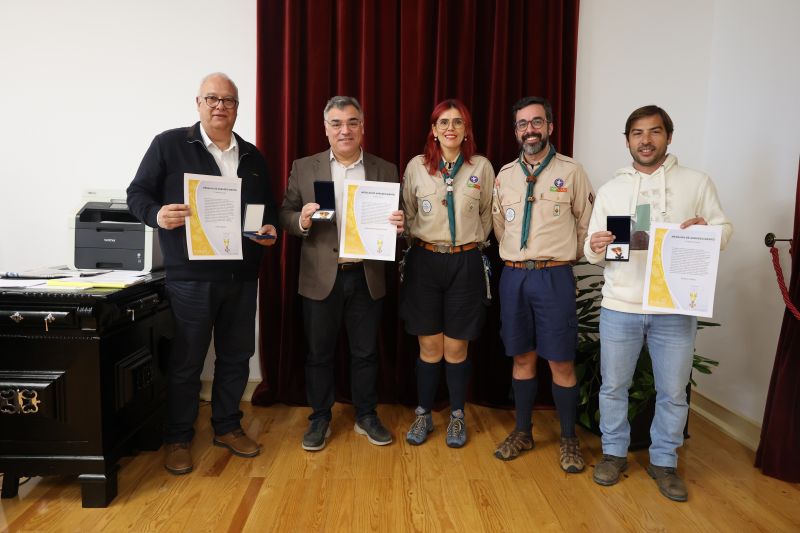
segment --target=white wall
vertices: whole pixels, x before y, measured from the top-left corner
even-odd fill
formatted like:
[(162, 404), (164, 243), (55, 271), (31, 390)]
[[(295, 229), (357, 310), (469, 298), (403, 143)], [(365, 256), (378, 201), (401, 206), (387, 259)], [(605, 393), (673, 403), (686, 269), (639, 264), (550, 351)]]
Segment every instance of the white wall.
[[(249, 141), (255, 138), (256, 38), (256, 0), (186, 0), (121, 2), (101, 0), (39, 0), (21, 1), (1, 0), (0, 5), (0, 48), (3, 58), (1, 81), (4, 95), (0, 141), (0, 179), (3, 191), (0, 197), (0, 270), (16, 270), (68, 263), (71, 254), (68, 225), (80, 202), (83, 188), (126, 189), (154, 135), (166, 129), (193, 124), (197, 119), (194, 97), (204, 74), (223, 70), (238, 84), (241, 101), (236, 131)], [(258, 376), (257, 358), (252, 359), (253, 373)]]
[(654, 103), (666, 108), (677, 127), (670, 150), (682, 164), (707, 171), (715, 181), (725, 211), (734, 223), (734, 238), (721, 257), (714, 319), (723, 326), (699, 332), (697, 352), (721, 361), (713, 375), (697, 377), (700, 392), (724, 406), (759, 423), (762, 416), (784, 308), (763, 238), (768, 231), (791, 238), (800, 140), (800, 113), (795, 101), (800, 91), (800, 34), (794, 27), (800, 18), (800, 3), (793, 0), (765, 0), (758, 3), (728, 0), (674, 0), (668, 3), (640, 2), (629, 0), (586, 0), (581, 4), (577, 85), (575, 155), (585, 166), (596, 188), (612, 177), (614, 170), (631, 162), (621, 134), (628, 114), (638, 106)]

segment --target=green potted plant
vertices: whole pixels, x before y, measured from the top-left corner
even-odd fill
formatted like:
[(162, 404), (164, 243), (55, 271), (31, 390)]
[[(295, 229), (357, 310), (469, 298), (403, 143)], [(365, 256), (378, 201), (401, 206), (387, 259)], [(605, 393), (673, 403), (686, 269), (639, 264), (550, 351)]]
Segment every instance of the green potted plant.
[[(580, 390), (580, 396), (578, 410), (578, 420), (581, 425), (599, 435), (599, 392), (601, 381), (600, 358), (599, 320), (602, 297), (603, 276), (602, 267), (582, 261), (576, 265), (577, 296), (576, 300), (578, 324), (578, 341), (576, 361), (576, 373)], [(642, 349), (629, 393), (628, 418), (631, 425), (631, 449), (638, 449), (650, 446), (649, 430), (654, 412), (656, 391), (655, 392), (653, 371), (648, 349), (645, 343)], [(694, 353), (693, 370), (705, 374), (710, 374), (719, 362)], [(698, 329), (719, 326), (718, 323), (698, 321)], [(691, 378), (686, 390), (688, 394), (692, 385), (696, 385)]]

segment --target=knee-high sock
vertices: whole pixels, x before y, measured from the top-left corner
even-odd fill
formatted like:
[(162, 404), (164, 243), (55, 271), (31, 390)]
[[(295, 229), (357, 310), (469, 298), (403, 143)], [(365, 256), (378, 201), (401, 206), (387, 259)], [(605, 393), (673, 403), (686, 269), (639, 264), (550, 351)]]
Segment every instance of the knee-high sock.
[(552, 392), (555, 404), (558, 412), (561, 428), (561, 438), (575, 437), (576, 412), (579, 398), (579, 389), (577, 384), (571, 387), (562, 387), (553, 382), (552, 385)]
[(463, 410), (465, 405), (469, 376), (471, 368), (471, 361), (467, 359), (460, 363), (455, 363), (445, 362), (445, 368), (446, 378), (449, 392), (451, 411)]
[(434, 402), (436, 392), (438, 387), (441, 370), (441, 361), (434, 363), (429, 363), (418, 358), (416, 367), (417, 373), (417, 382), (419, 406), (426, 411), (430, 411)]
[(514, 393), (516, 414), (516, 430), (530, 433), (532, 429), (532, 424), (531, 420), (533, 404), (538, 390), (538, 377), (521, 380), (512, 378), (512, 388)]

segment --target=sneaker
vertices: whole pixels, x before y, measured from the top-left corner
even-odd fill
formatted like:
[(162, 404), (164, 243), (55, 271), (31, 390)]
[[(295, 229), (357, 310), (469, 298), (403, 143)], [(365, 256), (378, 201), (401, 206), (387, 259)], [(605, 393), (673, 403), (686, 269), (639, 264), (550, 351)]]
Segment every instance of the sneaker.
[(585, 465), (580, 448), (578, 437), (562, 437), (560, 447), (560, 463), (562, 470), (568, 473), (578, 473), (584, 470)]
[(165, 444), (166, 455), (165, 460), (165, 466), (166, 470), (175, 475), (180, 475), (188, 473), (193, 470), (193, 464), (190, 452), (190, 442), (181, 442), (177, 443), (169, 443)]
[(451, 413), (450, 420), (447, 428), (446, 441), (447, 446), (453, 448), (459, 448), (464, 446), (467, 439), (467, 435), (463, 410), (459, 409)]
[(328, 420), (322, 418), (312, 419), (307, 430), (303, 437), (302, 448), (307, 451), (318, 451), (324, 449), (327, 439), (331, 436), (330, 423)]
[(422, 407), (418, 406), (415, 410), (416, 417), (409, 430), (407, 433), (406, 438), (407, 442), (413, 445), (419, 445), (424, 443), (429, 433), (433, 432), (433, 425), (431, 411), (425, 411)]
[(238, 428), (224, 435), (215, 436), (212, 443), (216, 446), (224, 447), (230, 450), (232, 454), (242, 457), (248, 458), (257, 456), (261, 450), (260, 445), (255, 441), (246, 435), (242, 428)]
[(684, 502), (688, 500), (688, 491), (686, 486), (677, 474), (676, 467), (665, 467), (649, 464), (646, 470), (649, 475), (655, 480), (662, 495), (673, 501)]
[(593, 475), (593, 480), (597, 483), (604, 486), (610, 486), (616, 484), (619, 480), (620, 475), (628, 468), (627, 457), (620, 457), (604, 454), (601, 460), (596, 466)]
[(379, 446), (389, 445), (392, 441), (392, 436), (388, 429), (384, 427), (376, 415), (369, 415), (357, 421), (354, 426), (354, 431), (358, 434), (365, 435), (370, 443)]
[(522, 431), (514, 430), (509, 435), (495, 450), (494, 455), (499, 459), (507, 461), (515, 459), (522, 451), (531, 450), (534, 446), (534, 441), (531, 434)]

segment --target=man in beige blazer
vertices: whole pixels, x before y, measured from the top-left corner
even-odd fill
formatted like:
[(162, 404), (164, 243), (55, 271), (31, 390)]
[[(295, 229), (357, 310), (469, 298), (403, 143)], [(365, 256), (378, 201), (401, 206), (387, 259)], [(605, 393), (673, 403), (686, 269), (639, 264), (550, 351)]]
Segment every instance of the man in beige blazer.
[[(384, 265), (382, 261), (343, 259), (339, 257), (339, 230), (341, 222), (341, 198), (344, 179), (398, 182), (398, 172), (395, 165), (363, 151), (360, 144), (365, 130), (361, 105), (353, 97), (335, 96), (328, 101), (324, 110), (325, 129), (331, 149), (294, 161), (280, 215), (281, 224), (288, 233), (303, 239), (301, 254), (298, 292), (302, 296), (305, 333), (308, 341), (308, 352), (305, 364), (307, 397), (312, 410), (309, 427), (303, 438), (302, 447), (309, 451), (322, 450), (330, 434), (331, 409), (334, 403), (334, 361), (336, 342), (343, 319), (347, 332), (351, 357), (352, 398), (356, 413), (355, 431), (377, 446), (392, 443), (392, 435), (381, 423), (376, 413), (377, 399), (376, 383), (378, 367), (377, 336), (385, 288)], [(335, 214), (327, 219), (311, 219), (320, 208), (314, 189), (314, 181), (330, 181), (334, 182)], [(398, 209), (388, 220), (397, 227), (398, 234), (403, 231), (403, 214)]]

